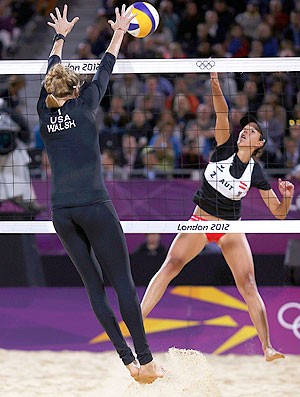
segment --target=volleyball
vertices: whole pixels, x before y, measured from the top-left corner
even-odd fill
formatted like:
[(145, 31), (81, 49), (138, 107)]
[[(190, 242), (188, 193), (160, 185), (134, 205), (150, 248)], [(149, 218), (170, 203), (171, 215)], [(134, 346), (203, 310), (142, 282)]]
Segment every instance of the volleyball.
[(146, 2), (136, 2), (132, 4), (132, 14), (137, 14), (135, 18), (131, 21), (128, 29), (128, 33), (137, 38), (144, 38), (153, 33), (157, 28), (159, 24), (159, 15), (156, 9), (150, 4)]

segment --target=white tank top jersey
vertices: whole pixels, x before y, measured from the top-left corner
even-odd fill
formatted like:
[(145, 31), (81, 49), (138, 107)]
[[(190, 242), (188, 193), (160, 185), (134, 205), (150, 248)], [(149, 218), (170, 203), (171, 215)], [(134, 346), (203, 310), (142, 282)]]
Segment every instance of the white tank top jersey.
[(251, 180), (252, 174), (254, 167), (254, 161), (252, 157), (242, 175), (238, 178), (233, 177), (230, 171), (230, 167), (232, 166), (234, 157), (236, 156), (235, 152), (232, 156), (227, 159), (216, 162), (209, 162), (205, 170), (204, 175), (209, 185), (220, 193), (225, 197), (231, 200), (241, 200), (241, 198), (245, 197), (249, 190), (251, 186)]

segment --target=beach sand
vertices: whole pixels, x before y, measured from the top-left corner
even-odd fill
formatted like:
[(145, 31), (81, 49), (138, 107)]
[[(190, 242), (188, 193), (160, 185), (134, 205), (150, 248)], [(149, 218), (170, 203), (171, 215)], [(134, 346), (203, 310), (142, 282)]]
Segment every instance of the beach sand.
[(197, 397), (256, 397), (260, 396), (269, 397), (295, 397), (300, 395), (300, 356), (288, 356), (284, 359), (269, 363), (265, 362), (263, 356), (252, 356), (230, 355), (223, 356), (205, 355), (193, 350), (171, 349), (165, 353), (155, 353), (155, 361), (164, 367), (166, 372), (165, 377), (149, 385), (140, 385), (131, 379), (128, 371), (114, 352), (97, 353), (64, 351), (60, 352), (46, 351), (30, 352), (11, 350), (0, 350), (0, 396), (7, 397), (149, 397), (178, 397), (182, 396)]

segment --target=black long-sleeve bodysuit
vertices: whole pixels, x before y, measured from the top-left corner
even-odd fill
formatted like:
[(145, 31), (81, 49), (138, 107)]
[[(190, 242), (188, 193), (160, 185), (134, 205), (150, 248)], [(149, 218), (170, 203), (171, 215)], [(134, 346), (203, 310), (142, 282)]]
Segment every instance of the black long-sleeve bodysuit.
[[(146, 364), (153, 359), (148, 346), (142, 321), (140, 306), (132, 278), (126, 241), (117, 215), (104, 184), (101, 167), (99, 140), (95, 120), (97, 110), (106, 90), (116, 57), (107, 52), (101, 61), (99, 68), (91, 82), (84, 88), (78, 98), (66, 101), (62, 107), (53, 109), (47, 108), (45, 102), (47, 91), (42, 87), (37, 106), (40, 122), (41, 134), (51, 166), (51, 197), (52, 217), (55, 229), (63, 245), (82, 278), (95, 314), (110, 338), (125, 366), (134, 360), (134, 356), (122, 335), (115, 316), (108, 302), (103, 283), (102, 270), (106, 274), (117, 294), (121, 315), (130, 332), (138, 359), (141, 364)], [(61, 61), (56, 55), (49, 57), (48, 70)], [(95, 264), (90, 255), (92, 247), (100, 266)]]

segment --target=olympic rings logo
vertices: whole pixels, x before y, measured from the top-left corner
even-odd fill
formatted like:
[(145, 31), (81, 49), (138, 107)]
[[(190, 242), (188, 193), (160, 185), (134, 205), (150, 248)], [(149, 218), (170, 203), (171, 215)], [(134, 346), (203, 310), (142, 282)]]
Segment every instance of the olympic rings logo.
[(215, 66), (215, 62), (212, 60), (205, 60), (201, 61), (197, 61), (196, 63), (197, 67), (198, 67), (202, 70), (210, 70)]
[(296, 309), (300, 311), (300, 303), (294, 302), (289, 302), (285, 304), (279, 309), (277, 316), (279, 322), (282, 327), (286, 329), (291, 330), (296, 338), (300, 340), (300, 314), (290, 323), (285, 320), (284, 317), (285, 312), (286, 312), (290, 309)]

